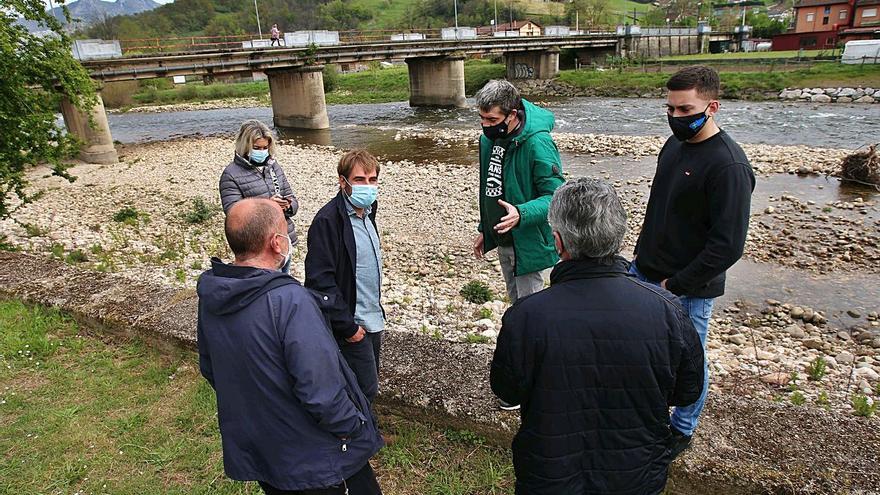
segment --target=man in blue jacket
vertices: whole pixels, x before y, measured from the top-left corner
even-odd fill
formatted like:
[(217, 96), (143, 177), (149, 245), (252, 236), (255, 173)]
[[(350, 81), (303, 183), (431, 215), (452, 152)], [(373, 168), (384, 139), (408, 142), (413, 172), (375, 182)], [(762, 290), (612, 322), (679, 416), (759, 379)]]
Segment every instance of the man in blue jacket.
[(229, 210), (225, 226), (227, 240), (236, 258), (232, 265), (213, 258), (212, 268), (199, 279), (198, 343), (201, 372), (216, 391), (225, 473), (234, 480), (256, 480), (267, 494), (335, 494), (366, 495), (382, 494), (368, 461), (382, 445), (375, 418), (352, 372), (342, 358), (319, 307), (319, 299), (280, 269), (290, 257), (291, 243), (282, 210), (268, 199), (242, 199)]
[(549, 220), (561, 262), (552, 269), (550, 288), (517, 301), (505, 314), (491, 366), (491, 388), (502, 401), (521, 404), (521, 426), (512, 443), (517, 495), (586, 494), (653, 495), (663, 492), (671, 459), (668, 407), (689, 405), (699, 398), (703, 384), (703, 352), (698, 334), (674, 294), (639, 280), (627, 273), (628, 263), (618, 255), (627, 227), (626, 214), (613, 188), (600, 180), (582, 178), (557, 188), (549, 209)]
[(365, 150), (351, 150), (342, 156), (337, 167), (339, 190), (336, 196), (318, 211), (308, 231), (308, 250), (305, 261), (306, 287), (319, 292), (328, 298), (322, 308), (329, 321), (342, 353), (357, 378), (362, 390), (371, 403), (378, 392), (378, 372), (385, 317), (381, 304), (382, 252), (376, 221), (378, 189), (380, 166), (377, 160)]

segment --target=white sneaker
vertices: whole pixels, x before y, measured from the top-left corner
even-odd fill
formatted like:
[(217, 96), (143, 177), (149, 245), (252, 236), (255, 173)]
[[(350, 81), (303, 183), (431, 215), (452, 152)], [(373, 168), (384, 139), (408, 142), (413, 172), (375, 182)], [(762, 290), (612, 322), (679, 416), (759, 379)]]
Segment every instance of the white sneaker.
[(519, 404), (513, 405), (514, 404), (509, 404), (503, 400), (499, 400), (499, 408), (506, 411), (510, 411), (519, 410), (521, 406)]

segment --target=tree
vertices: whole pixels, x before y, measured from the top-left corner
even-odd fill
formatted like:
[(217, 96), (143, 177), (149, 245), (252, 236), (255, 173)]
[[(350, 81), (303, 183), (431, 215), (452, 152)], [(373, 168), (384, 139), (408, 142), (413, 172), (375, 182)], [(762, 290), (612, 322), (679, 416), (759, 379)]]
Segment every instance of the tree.
[(325, 26), (331, 27), (338, 30), (352, 30), (357, 29), (361, 22), (371, 19), (372, 15), (366, 9), (341, 0), (335, 0), (323, 5), (318, 8), (318, 14)]
[(566, 20), (573, 26), (577, 20), (583, 26), (587, 26), (591, 27), (609, 24), (609, 18), (611, 14), (609, 10), (609, 0), (574, 0), (565, 5)]
[[(62, 98), (68, 98), (77, 108), (90, 109), (97, 103), (94, 84), (86, 71), (72, 56), (71, 41), (59, 21), (45, 11), (43, 0), (0, 0), (0, 75), (0, 127), (4, 135), (0, 142), (0, 218), (8, 217), (11, 213), (10, 204), (16, 197), (24, 201), (31, 200), (25, 193), (26, 180), (24, 174), (28, 167), (41, 163), (48, 163), (56, 174), (73, 180), (66, 172), (63, 160), (77, 150), (78, 142), (57, 125), (55, 115)], [(48, 34), (32, 34), (17, 22), (20, 18), (38, 22), (47, 29)], [(67, 23), (71, 20), (69, 11), (64, 7)]]
[(215, 36), (238, 35), (245, 34), (240, 16), (233, 13), (216, 14), (204, 29), (207, 36)]
[(788, 28), (788, 22), (783, 20), (778, 20), (772, 19), (764, 12), (757, 13), (749, 12), (746, 17), (746, 24), (752, 26), (753, 30), (752, 33), (754, 37), (761, 38), (770, 38), (773, 36), (784, 33)]

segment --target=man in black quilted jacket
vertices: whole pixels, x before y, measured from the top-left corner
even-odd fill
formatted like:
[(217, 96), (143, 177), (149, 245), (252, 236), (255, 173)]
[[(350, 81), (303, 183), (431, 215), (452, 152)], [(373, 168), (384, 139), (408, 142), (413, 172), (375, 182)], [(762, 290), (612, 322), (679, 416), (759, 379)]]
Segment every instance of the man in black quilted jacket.
[(512, 444), (517, 494), (591, 494), (640, 495), (661, 493), (665, 487), (670, 456), (669, 407), (689, 405), (699, 398), (703, 385), (703, 352), (698, 334), (675, 296), (660, 287), (641, 282), (628, 274), (628, 263), (618, 255), (626, 230), (626, 213), (613, 188), (602, 180), (582, 178), (565, 184), (555, 192), (549, 211), (549, 219), (561, 261), (551, 272), (551, 287), (515, 303), (504, 316), (491, 367), (491, 388), (502, 401), (521, 404), (521, 427)]

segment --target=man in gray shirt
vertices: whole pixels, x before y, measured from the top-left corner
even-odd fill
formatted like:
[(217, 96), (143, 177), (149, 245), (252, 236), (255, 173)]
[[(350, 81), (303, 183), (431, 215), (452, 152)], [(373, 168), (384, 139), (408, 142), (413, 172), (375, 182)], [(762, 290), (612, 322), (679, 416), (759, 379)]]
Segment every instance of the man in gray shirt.
[(322, 293), (326, 303), (322, 308), (336, 337), (343, 355), (354, 372), (365, 395), (372, 402), (378, 391), (378, 370), (385, 315), (381, 305), (382, 255), (376, 222), (379, 164), (375, 158), (364, 150), (352, 150), (341, 157), (337, 168), (340, 192), (317, 213), (308, 232), (308, 251), (305, 261), (306, 287)]

